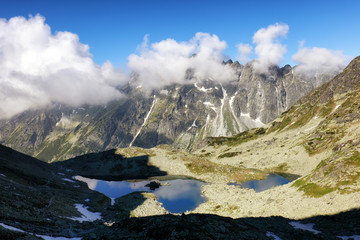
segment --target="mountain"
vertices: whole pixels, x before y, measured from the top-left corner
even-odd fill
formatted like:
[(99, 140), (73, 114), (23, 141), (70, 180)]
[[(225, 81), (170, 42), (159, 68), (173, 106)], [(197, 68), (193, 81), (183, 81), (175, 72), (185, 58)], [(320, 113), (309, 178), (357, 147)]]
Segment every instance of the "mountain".
[[(0, 210), (0, 239), (7, 239), (115, 239), (256, 239), (271, 239), (277, 237), (284, 239), (336, 239), (336, 236), (355, 236), (359, 221), (359, 210), (355, 209), (329, 216), (316, 216), (298, 221), (283, 217), (252, 217), (232, 218), (211, 214), (204, 214), (188, 213), (180, 215), (169, 214), (153, 215), (141, 217), (133, 217), (132, 210), (144, 204), (154, 206), (155, 199), (145, 199), (152, 193), (144, 193), (136, 192), (117, 199), (114, 205), (110, 205), (110, 200), (102, 194), (87, 188), (86, 184), (73, 178), (74, 172), (70, 169), (62, 169), (53, 164), (48, 164), (0, 145)], [(116, 159), (106, 160), (110, 162), (120, 162), (124, 159), (119, 154)], [(98, 156), (100, 160), (104, 155), (92, 155), (88, 157), (94, 160)]]
[(360, 57), (357, 57), (338, 75), (330, 81), (324, 84), (302, 98), (296, 103), (272, 122), (260, 128), (238, 134), (232, 137), (210, 138), (203, 140), (195, 154), (207, 156), (209, 161), (232, 166), (237, 166), (271, 172), (280, 172), (296, 174), (303, 176), (293, 183), (293, 187), (311, 197), (321, 197), (334, 192), (341, 194), (357, 193), (360, 189), (359, 183), (360, 179)]
[(42, 109), (26, 111), (10, 119), (0, 121), (0, 143), (22, 152), (46, 161), (62, 160), (90, 152), (97, 152), (119, 147), (136, 146), (148, 148), (161, 144), (169, 144), (179, 149), (191, 150), (203, 139), (210, 136), (230, 136), (252, 128), (261, 126), (273, 120), (292, 105), (301, 97), (322, 83), (331, 79), (332, 74), (309, 75), (297, 73), (296, 68), (287, 65), (282, 68), (272, 66), (266, 74), (255, 73), (251, 63), (244, 66), (230, 60), (224, 64), (230, 64), (237, 73), (237, 78), (222, 83), (212, 79), (204, 79), (195, 81), (191, 76), (191, 71), (188, 72), (189, 84), (179, 85), (172, 85), (160, 90), (154, 90), (151, 95), (146, 95), (141, 85), (136, 84), (136, 74), (133, 74), (134, 79), (121, 90), (127, 94), (128, 98), (101, 106), (84, 106), (75, 108), (58, 104)]
[[(7, 239), (35, 239), (48, 237), (82, 237), (86, 239), (138, 238), (145, 239), (324, 239), (355, 239), (359, 237), (360, 159), (360, 57), (357, 57), (337, 76), (300, 99), (273, 121), (258, 128), (250, 129), (230, 137), (209, 137), (202, 140), (191, 153), (164, 144), (148, 149), (129, 147), (81, 156), (65, 161), (49, 164), (0, 145), (0, 189), (0, 237)], [(118, 173), (121, 179), (142, 178), (157, 175), (195, 177), (206, 182), (202, 187), (202, 194), (207, 200), (192, 211), (180, 215), (168, 214), (151, 193), (135, 192), (115, 199), (114, 205), (110, 204), (110, 199), (99, 193), (88, 189), (85, 184), (74, 179), (75, 174), (104, 178)], [(236, 183), (264, 178), (268, 173), (277, 173), (294, 181), (260, 192), (240, 187)], [(84, 209), (97, 213), (100, 219), (84, 222), (76, 220), (84, 218)], [(142, 171), (129, 171), (138, 168)]]

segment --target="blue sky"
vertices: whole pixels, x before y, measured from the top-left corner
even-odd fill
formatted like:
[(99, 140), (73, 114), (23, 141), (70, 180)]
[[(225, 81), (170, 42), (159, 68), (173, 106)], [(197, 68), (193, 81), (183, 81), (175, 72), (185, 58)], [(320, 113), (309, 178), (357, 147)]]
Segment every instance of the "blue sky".
[(168, 38), (172, 38), (178, 41), (188, 41), (198, 32), (204, 32), (216, 35), (228, 45), (225, 54), (234, 59), (237, 54), (236, 46), (239, 42), (252, 44), (252, 37), (256, 31), (277, 22), (286, 24), (290, 27), (286, 38), (281, 41), (287, 46), (287, 52), (284, 57), (283, 64), (288, 63), (293, 64), (291, 56), (297, 52), (299, 45), (299, 41), (305, 41), (305, 47), (321, 47), (336, 50), (341, 50), (347, 56), (354, 57), (360, 54), (360, 1), (249, 1), (232, 1), (228, 0), (218, 1), (187, 0), (177, 1), (168, 0), (164, 1), (157, 0), (133, 1), (70, 1), (66, 0), (58, 1), (38, 1), (19, 0), (15, 1), (1, 1), (0, 18), (8, 19), (15, 16), (24, 16), (40, 14), (46, 18), (46, 22), (51, 28), (52, 32), (61, 31), (68, 31), (78, 35), (81, 43), (89, 44), (95, 62), (101, 65), (108, 59), (116, 66), (122, 67), (126, 66), (128, 56), (136, 51), (137, 46), (141, 43), (145, 34), (150, 34), (149, 42), (157, 42)]

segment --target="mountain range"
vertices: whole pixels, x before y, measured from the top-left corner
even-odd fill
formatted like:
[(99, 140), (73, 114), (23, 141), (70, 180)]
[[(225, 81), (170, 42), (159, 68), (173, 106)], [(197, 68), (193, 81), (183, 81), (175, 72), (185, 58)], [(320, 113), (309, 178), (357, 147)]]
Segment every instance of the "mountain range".
[(188, 84), (174, 84), (159, 90), (153, 90), (150, 94), (137, 83), (136, 74), (132, 75), (132, 80), (120, 90), (127, 95), (126, 99), (112, 102), (102, 106), (82, 106), (76, 108), (56, 103), (43, 109), (29, 110), (10, 119), (0, 120), (0, 143), (26, 154), (30, 155), (49, 162), (63, 160), (83, 154), (108, 150), (113, 148), (133, 146), (149, 148), (162, 144), (167, 144), (179, 149), (193, 150), (206, 137), (231, 136), (252, 128), (261, 126), (275, 119), (304, 95), (325, 82), (329, 81), (336, 73), (310, 74), (303, 73), (288, 65), (281, 68), (275, 66), (271, 67), (267, 73), (259, 73), (254, 70), (251, 62), (244, 66), (236, 62), (229, 61), (223, 63), (230, 65), (236, 72), (236, 77), (225, 82), (220, 82), (215, 79), (194, 79), (190, 69), (187, 73)]
[[(137, 124), (138, 128), (129, 136), (124, 148), (119, 148), (98, 153), (92, 153), (70, 159), (49, 164), (0, 145), (0, 203), (0, 236), (9, 239), (49, 239), (50, 235), (58, 237), (92, 239), (136, 238), (149, 239), (357, 239), (360, 235), (359, 215), (360, 179), (360, 57), (357, 57), (339, 74), (287, 106), (281, 114), (274, 114), (274, 121), (265, 120), (270, 108), (252, 112), (251, 107), (234, 110), (233, 123), (242, 120), (241, 115), (248, 113), (253, 123), (259, 118), (262, 123), (260, 127), (250, 129), (250, 124), (229, 137), (230, 133), (204, 135), (190, 147), (181, 150), (174, 139), (171, 146), (163, 144), (150, 148), (135, 147), (148, 133), (148, 128), (162, 126), (159, 116), (172, 116), (175, 120), (188, 115), (188, 120), (183, 136), (191, 133), (193, 137), (208, 125), (201, 125), (201, 120), (192, 121), (203, 111), (205, 117), (216, 111), (205, 107), (191, 110), (190, 102), (184, 102), (183, 115), (167, 115), (163, 109), (172, 109), (175, 114), (178, 104), (170, 107), (171, 99), (178, 101), (189, 93), (200, 96), (211, 95), (213, 99), (198, 98), (192, 105), (203, 104), (206, 99), (218, 108), (232, 110), (230, 100), (239, 88), (231, 89), (232, 84), (204, 85), (209, 81), (172, 88), (149, 97), (143, 97), (140, 87), (127, 87), (133, 98), (100, 108), (92, 107), (66, 112), (64, 106), (24, 113), (11, 120), (3, 121), (4, 126), (18, 126), (2, 128), (2, 135), (18, 144), (25, 153), (28, 142), (22, 140), (41, 130), (45, 137), (43, 143), (50, 141), (53, 145), (47, 148), (50, 153), (55, 152), (49, 160), (60, 160), (68, 154), (62, 145), (68, 141), (72, 147), (86, 138), (89, 144), (102, 136), (94, 130), (93, 135), (76, 135), (85, 130), (85, 115), (91, 113), (101, 119), (91, 125), (93, 129), (107, 129), (109, 119), (116, 116), (130, 117), (131, 101), (143, 99), (138, 103), (148, 107)], [(76, 179), (75, 175), (112, 179), (117, 176), (120, 180), (156, 176), (187, 176), (207, 182), (202, 188), (202, 193), (207, 200), (192, 211), (179, 215), (169, 214), (163, 207), (158, 205), (156, 197), (152, 193), (137, 192), (117, 198), (113, 205), (108, 197), (96, 191), (90, 190), (86, 184)], [(291, 180), (288, 184), (272, 188), (262, 192), (242, 188), (236, 185), (244, 181), (261, 179), (274, 172)], [(93, 212), (95, 217), (86, 223), (78, 220), (84, 218), (84, 209)], [(227, 122), (225, 110), (211, 116), (214, 123), (217, 118)], [(205, 88), (223, 94), (216, 97), (201, 90)], [(272, 86), (267, 76), (260, 76), (262, 80)], [(239, 84), (245, 75), (245, 65), (239, 78)], [(40, 123), (47, 123), (49, 129), (41, 128)], [(96, 151), (90, 145), (85, 151)], [(159, 139), (158, 127), (154, 135)], [(281, 72), (285, 69), (273, 68)], [(110, 147), (111, 139), (105, 148)], [(128, 110), (119, 110), (126, 106)], [(115, 127), (113, 133), (120, 129)]]

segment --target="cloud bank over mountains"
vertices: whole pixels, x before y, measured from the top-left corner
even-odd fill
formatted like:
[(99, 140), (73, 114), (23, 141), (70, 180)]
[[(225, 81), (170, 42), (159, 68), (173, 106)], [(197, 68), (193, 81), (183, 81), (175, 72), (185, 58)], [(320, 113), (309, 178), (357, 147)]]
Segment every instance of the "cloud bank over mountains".
[[(76, 106), (87, 104), (105, 104), (110, 101), (126, 97), (116, 88), (128, 82), (130, 77), (114, 67), (110, 62), (106, 62), (101, 66), (95, 63), (89, 51), (89, 46), (81, 43), (77, 35), (69, 32), (57, 32), (53, 35), (43, 16), (38, 15), (30, 18), (15, 17), (8, 20), (0, 18), (0, 118), (7, 118), (26, 110), (43, 106), (56, 102)], [(189, 41), (179, 42), (173, 39), (168, 39), (150, 44), (147, 35), (137, 52), (128, 56), (128, 67), (130, 72), (136, 72), (140, 84), (146, 89), (158, 89), (174, 83), (187, 83), (201, 79), (211, 78), (222, 82), (232, 80), (236, 77), (233, 69), (222, 63), (225, 58), (224, 52), (227, 47), (226, 42), (213, 34), (198, 32)], [(253, 36), (253, 45), (240, 43), (236, 46), (238, 50), (238, 59), (244, 64), (252, 60), (249, 57), (254, 50), (257, 57), (252, 63), (255, 69), (265, 74), (269, 66), (281, 64), (287, 47), (280, 41), (285, 39), (289, 29), (289, 25), (277, 23), (258, 30)], [(299, 64), (296, 71), (306, 72), (339, 70), (345, 66), (349, 59), (340, 52), (317, 47), (309, 48), (300, 46), (299, 51), (293, 55), (293, 61)], [(189, 69), (191, 69), (191, 79), (189, 79)]]
[(154, 88), (158, 89), (173, 83), (183, 83), (191, 81), (187, 75), (187, 70), (192, 69), (193, 79), (202, 79), (211, 78), (220, 81), (227, 81), (235, 78), (235, 71), (229, 66), (221, 63), (224, 59), (223, 52), (226, 48), (227, 44), (219, 39), (216, 35), (211, 35), (207, 33), (196, 33), (193, 38), (186, 42), (178, 42), (173, 39), (168, 39), (148, 45), (148, 40), (146, 36), (138, 54), (131, 54), (128, 59), (128, 66), (130, 70), (138, 73), (138, 78), (139, 82), (145, 89)]
[(69, 32), (58, 32), (53, 35), (49, 26), (45, 23), (45, 19), (38, 15), (27, 19), (20, 17), (15, 17), (8, 20), (0, 19), (0, 114), (1, 118), (10, 117), (27, 109), (46, 105), (55, 102), (76, 106), (84, 104), (102, 104), (115, 99), (119, 99), (122, 95), (115, 87), (127, 77), (116, 71), (109, 61), (102, 66), (95, 64), (89, 51), (89, 46), (80, 43), (77, 35)]

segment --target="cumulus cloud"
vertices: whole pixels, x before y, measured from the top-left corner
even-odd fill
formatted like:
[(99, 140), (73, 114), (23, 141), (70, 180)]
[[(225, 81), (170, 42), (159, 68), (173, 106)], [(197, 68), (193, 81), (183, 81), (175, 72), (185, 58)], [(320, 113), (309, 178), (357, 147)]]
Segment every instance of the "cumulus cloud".
[(238, 62), (245, 64), (250, 61), (249, 55), (252, 53), (252, 46), (248, 44), (245, 44), (241, 43), (236, 46), (239, 54), (240, 55), (236, 58), (240, 61)]
[(277, 65), (283, 60), (283, 56), (286, 52), (286, 46), (280, 43), (280, 37), (286, 37), (289, 30), (289, 26), (285, 24), (276, 23), (275, 25), (270, 25), (266, 28), (261, 28), (254, 34), (253, 39), (253, 43), (256, 44), (255, 49), (255, 53), (259, 56), (254, 63), (254, 67), (256, 71), (262, 72), (266, 72), (269, 66), (273, 65)]
[(0, 18), (0, 118), (7, 118), (28, 109), (46, 105), (53, 102), (63, 103), (74, 106), (85, 104), (102, 104), (121, 97), (120, 93), (115, 87), (123, 83), (127, 79), (125, 75), (115, 69), (109, 61), (102, 66), (95, 64), (89, 51), (88, 45), (80, 43), (78, 35), (68, 32), (59, 32), (52, 34), (49, 26), (45, 24), (45, 20), (42, 16), (38, 15), (27, 19), (23, 17), (15, 17), (8, 20)]
[(346, 65), (349, 61), (348, 57), (347, 57), (340, 51), (335, 51), (324, 48), (313, 47), (311, 48), (302, 47), (302, 44), (301, 47), (297, 53), (292, 56), (292, 60), (299, 65), (294, 69), (301, 73), (314, 74), (315, 72), (319, 73), (332, 72), (336, 72), (342, 70)]
[(235, 74), (230, 66), (222, 64), (224, 57), (223, 52), (227, 46), (225, 42), (220, 40), (217, 36), (198, 32), (191, 40), (184, 42), (178, 42), (173, 39), (168, 39), (154, 43), (149, 46), (147, 37), (146, 36), (138, 54), (131, 54), (128, 58), (128, 66), (130, 70), (137, 73), (139, 83), (146, 89), (159, 89), (167, 85), (174, 83), (184, 83), (191, 80), (187, 79), (187, 70), (192, 69), (192, 80), (211, 78), (220, 81), (225, 81), (234, 78)]

